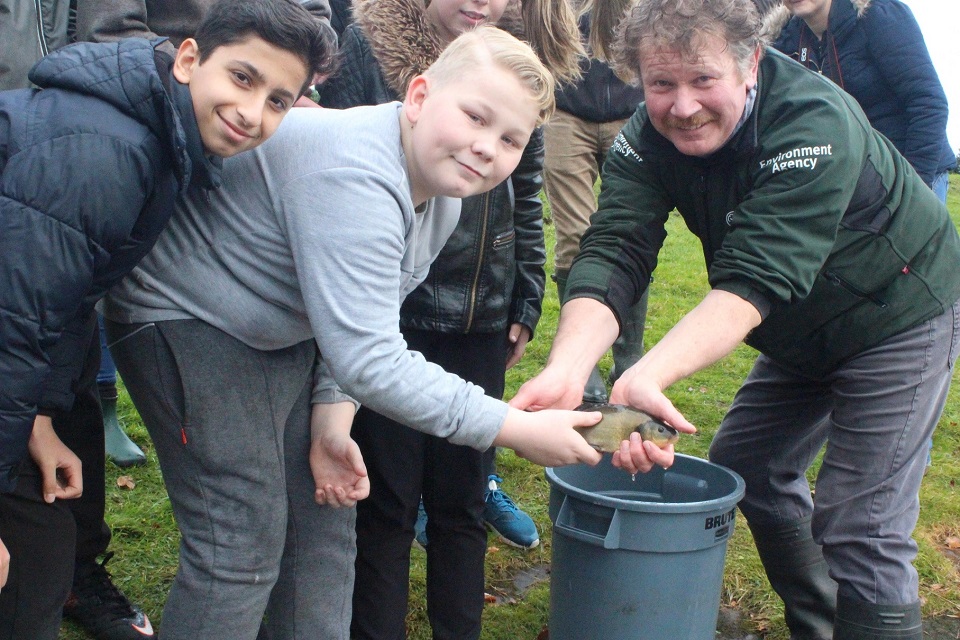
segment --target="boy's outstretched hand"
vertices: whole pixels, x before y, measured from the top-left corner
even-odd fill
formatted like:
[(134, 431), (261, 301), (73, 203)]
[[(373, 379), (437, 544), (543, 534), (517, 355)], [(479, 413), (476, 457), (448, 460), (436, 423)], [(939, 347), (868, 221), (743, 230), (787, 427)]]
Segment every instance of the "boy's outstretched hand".
[(52, 503), (57, 499), (70, 499), (79, 497), (83, 491), (81, 460), (59, 439), (54, 430), (50, 416), (37, 415), (28, 445), (28, 451), (41, 472), (42, 490), (45, 503)]
[(583, 412), (552, 410), (533, 412), (525, 412), (510, 407), (502, 428), (492, 444), (513, 449), (518, 455), (542, 466), (561, 466), (578, 463), (596, 465), (602, 458), (601, 454), (592, 448), (572, 427), (577, 426), (593, 426), (603, 417), (599, 412)]
[(315, 499), (318, 504), (334, 507), (351, 507), (369, 495), (370, 483), (359, 447), (349, 436), (355, 409), (351, 402), (333, 404), (315, 404), (312, 411), (311, 422), (312, 442), (310, 452), (310, 464), (315, 483)]

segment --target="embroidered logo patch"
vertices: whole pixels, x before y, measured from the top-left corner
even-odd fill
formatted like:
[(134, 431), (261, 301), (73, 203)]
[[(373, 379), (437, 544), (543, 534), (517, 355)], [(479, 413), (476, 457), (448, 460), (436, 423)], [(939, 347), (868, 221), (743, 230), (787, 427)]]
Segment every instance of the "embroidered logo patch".
[(630, 157), (634, 159), (638, 162), (643, 162), (642, 158), (631, 146), (622, 133), (618, 133), (612, 145), (613, 151), (626, 157)]
[(800, 147), (788, 151), (782, 152), (773, 157), (760, 162), (760, 169), (770, 167), (772, 175), (788, 169), (802, 168), (810, 170), (816, 169), (820, 157), (832, 156), (832, 144), (825, 145)]

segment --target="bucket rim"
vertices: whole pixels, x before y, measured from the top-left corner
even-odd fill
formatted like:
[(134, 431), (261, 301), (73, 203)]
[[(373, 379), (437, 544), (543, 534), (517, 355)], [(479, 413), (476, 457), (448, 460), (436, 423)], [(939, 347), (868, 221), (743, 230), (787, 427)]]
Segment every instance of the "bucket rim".
[[(650, 502), (634, 500), (626, 500), (585, 490), (568, 483), (558, 476), (556, 470), (564, 468), (544, 467), (547, 482), (566, 494), (591, 503), (627, 511), (646, 513), (700, 513), (728, 509), (736, 506), (745, 494), (745, 482), (740, 475), (728, 468), (695, 456), (677, 453), (674, 459), (684, 459), (692, 462), (710, 465), (728, 474), (734, 481), (736, 486), (734, 490), (726, 495), (709, 500), (679, 503), (671, 502)], [(598, 464), (611, 464), (612, 454), (604, 454), (603, 460)]]

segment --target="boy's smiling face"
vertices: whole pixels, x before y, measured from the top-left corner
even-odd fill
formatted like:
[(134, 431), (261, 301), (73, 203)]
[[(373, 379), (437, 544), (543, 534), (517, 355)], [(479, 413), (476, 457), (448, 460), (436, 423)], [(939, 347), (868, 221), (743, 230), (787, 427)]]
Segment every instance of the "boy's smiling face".
[(304, 61), (291, 52), (275, 46), (254, 35), (238, 42), (218, 47), (201, 62), (195, 40), (189, 39), (180, 46), (173, 69), (174, 77), (182, 83), (189, 84), (196, 118), (203, 143), (207, 153), (225, 158), (256, 147), (272, 135), (297, 98), (307, 78), (308, 69)]
[(414, 201), (418, 205), (436, 195), (462, 198), (488, 191), (508, 177), (518, 165), (522, 153), (537, 123), (539, 112), (537, 104), (529, 92), (511, 72), (491, 64), (477, 70), (469, 76), (439, 83), (430, 77), (419, 76), (411, 82), (404, 105), (404, 117), (408, 122), (403, 139)]

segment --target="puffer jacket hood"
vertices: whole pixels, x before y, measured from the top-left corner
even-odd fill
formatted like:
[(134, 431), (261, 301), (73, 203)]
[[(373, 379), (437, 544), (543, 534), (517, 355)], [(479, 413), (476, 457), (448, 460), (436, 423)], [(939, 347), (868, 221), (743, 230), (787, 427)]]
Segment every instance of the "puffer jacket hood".
[[(58, 50), (41, 59), (30, 72), (30, 80), (39, 87), (64, 89), (103, 100), (148, 127), (155, 136), (169, 145), (169, 151), (176, 159), (177, 176), (185, 188), (187, 182), (181, 179), (191, 174), (192, 162), (187, 146), (187, 136), (163, 77), (158, 72), (158, 68), (170, 65), (172, 61), (167, 54), (157, 51), (156, 47), (167, 39), (159, 38), (152, 41), (138, 38), (130, 38), (112, 43), (77, 43)], [(150, 50), (153, 55), (144, 55)]]
[[(416, 76), (422, 73), (436, 60), (443, 48), (442, 44), (434, 28), (428, 22), (425, 12), (426, 2), (403, 0), (355, 0), (353, 4), (354, 20), (367, 39), (390, 89), (398, 96), (403, 96), (410, 81)], [(518, 38), (523, 39), (523, 28), (519, 0), (510, 0), (497, 26)]]
[[(777, 40), (786, 24), (787, 24), (792, 16), (791, 12), (781, 3), (764, 14), (762, 33), (766, 41), (771, 43)], [(871, 4), (872, 0), (850, 0), (856, 11), (858, 19), (862, 17)]]

